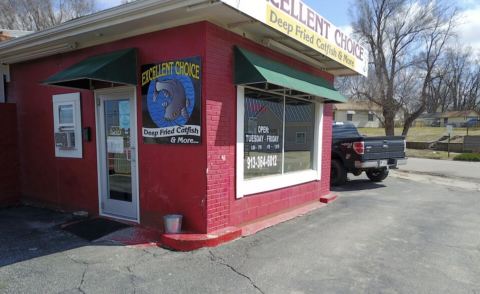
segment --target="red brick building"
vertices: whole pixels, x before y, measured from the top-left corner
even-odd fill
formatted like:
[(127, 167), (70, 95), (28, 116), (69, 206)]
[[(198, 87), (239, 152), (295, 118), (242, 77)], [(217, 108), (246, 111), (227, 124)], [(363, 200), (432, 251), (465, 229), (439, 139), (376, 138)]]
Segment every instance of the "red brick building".
[[(7, 89), (7, 101), (16, 104), (17, 137), (13, 136), (17, 144), (19, 200), (69, 211), (84, 210), (92, 214), (136, 222), (149, 227), (162, 228), (164, 215), (174, 213), (183, 214), (183, 230), (199, 235), (237, 233), (242, 224), (314, 201), (330, 193), (329, 182), (332, 108), (330, 103), (345, 100), (333, 87), (334, 75), (356, 75), (365, 54), (331, 24), (330, 35), (318, 27), (319, 17), (303, 22), (300, 15), (314, 13), (306, 6), (292, 6), (290, 10), (275, 1), (258, 4), (267, 12), (267, 19), (257, 16), (247, 4), (235, 1), (139, 1), (71, 21), (54, 28), (0, 44), (0, 62), (9, 66), (10, 78)], [(302, 39), (277, 22), (279, 17), (313, 32), (309, 40)], [(349, 55), (342, 59), (334, 51)], [(320, 46), (322, 41), (332, 47)]]

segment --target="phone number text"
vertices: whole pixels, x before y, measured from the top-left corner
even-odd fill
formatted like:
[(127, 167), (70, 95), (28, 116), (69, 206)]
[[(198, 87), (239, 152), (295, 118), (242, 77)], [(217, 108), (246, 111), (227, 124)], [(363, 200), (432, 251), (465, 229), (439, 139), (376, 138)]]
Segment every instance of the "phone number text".
[(261, 169), (265, 168), (276, 167), (277, 165), (277, 159), (278, 155), (260, 155), (256, 156), (246, 157), (247, 169)]

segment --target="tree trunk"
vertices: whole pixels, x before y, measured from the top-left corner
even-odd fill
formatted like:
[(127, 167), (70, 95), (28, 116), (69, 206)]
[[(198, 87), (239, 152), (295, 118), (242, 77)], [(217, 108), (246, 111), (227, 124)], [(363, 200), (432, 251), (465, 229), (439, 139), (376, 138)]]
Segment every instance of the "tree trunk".
[(394, 136), (395, 129), (394, 116), (388, 115), (385, 116), (385, 121), (384, 123), (386, 136)]
[(402, 132), (402, 136), (405, 136), (405, 138), (408, 134), (409, 129), (410, 129), (413, 122), (410, 118), (407, 118), (405, 121), (404, 126)]

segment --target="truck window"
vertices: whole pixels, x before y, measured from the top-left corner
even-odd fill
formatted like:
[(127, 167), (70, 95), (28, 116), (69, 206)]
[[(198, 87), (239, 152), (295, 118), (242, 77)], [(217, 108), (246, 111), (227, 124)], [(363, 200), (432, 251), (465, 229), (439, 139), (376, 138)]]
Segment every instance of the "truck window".
[(333, 127), (333, 137), (336, 138), (341, 138), (356, 137), (360, 137), (360, 135), (357, 130), (355, 126), (352, 124), (345, 123), (343, 124), (334, 124)]

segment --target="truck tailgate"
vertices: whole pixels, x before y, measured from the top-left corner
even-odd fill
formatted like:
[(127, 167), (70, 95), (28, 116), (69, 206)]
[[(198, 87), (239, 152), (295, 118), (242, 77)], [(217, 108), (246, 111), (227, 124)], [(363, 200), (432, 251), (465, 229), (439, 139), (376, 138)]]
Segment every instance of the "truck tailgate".
[(365, 150), (364, 152), (363, 159), (366, 160), (391, 159), (390, 158), (405, 158), (405, 152), (404, 137), (399, 136), (397, 137), (364, 137)]

